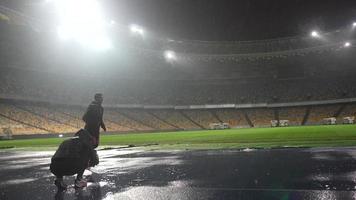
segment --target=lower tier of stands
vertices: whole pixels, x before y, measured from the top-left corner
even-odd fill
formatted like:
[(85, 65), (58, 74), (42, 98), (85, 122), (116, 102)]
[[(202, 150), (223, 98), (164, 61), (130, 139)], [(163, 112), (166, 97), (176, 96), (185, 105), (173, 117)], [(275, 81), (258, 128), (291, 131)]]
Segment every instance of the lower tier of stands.
[[(323, 118), (335, 117), (338, 123), (343, 123), (343, 117), (354, 117), (356, 113), (356, 103), (341, 103), (343, 104), (298, 106), (294, 107), (257, 108), (195, 109), (151, 109), (105, 108), (104, 118), (108, 131), (113, 132), (136, 132), (178, 130), (188, 130), (209, 129), (211, 123), (228, 123), (232, 128), (253, 127), (271, 127), (271, 120), (288, 120), (290, 126), (323, 124)], [(54, 104), (10, 101), (0, 101), (0, 133), (10, 130), (13, 135), (46, 134), (72, 133), (83, 127), (84, 124), (81, 118), (85, 111), (85, 107), (75, 106), (53, 105)]]

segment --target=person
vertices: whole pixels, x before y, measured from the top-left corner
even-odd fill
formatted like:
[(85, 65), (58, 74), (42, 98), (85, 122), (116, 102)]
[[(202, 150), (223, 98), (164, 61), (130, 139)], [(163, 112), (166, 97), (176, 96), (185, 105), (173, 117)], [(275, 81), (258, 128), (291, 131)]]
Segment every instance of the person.
[(99, 143), (100, 126), (104, 131), (106, 131), (106, 127), (103, 121), (103, 116), (104, 110), (102, 106), (103, 99), (103, 95), (101, 93), (97, 93), (94, 97), (94, 101), (89, 105), (85, 113), (82, 118), (85, 123), (85, 125), (84, 129), (88, 131), (93, 137), (95, 141), (94, 142), (94, 148), (98, 147)]
[(78, 188), (86, 187), (87, 183), (83, 178), (83, 174), (86, 168), (94, 166), (98, 164), (98, 159), (97, 154), (94, 148), (92, 137), (88, 131), (82, 129), (77, 132), (75, 137), (73, 137), (62, 142), (57, 150), (51, 159), (50, 170), (56, 177), (55, 181), (55, 185), (58, 187), (58, 191), (65, 190), (67, 187), (63, 180), (63, 176), (69, 176), (77, 174), (75, 181), (75, 187)]

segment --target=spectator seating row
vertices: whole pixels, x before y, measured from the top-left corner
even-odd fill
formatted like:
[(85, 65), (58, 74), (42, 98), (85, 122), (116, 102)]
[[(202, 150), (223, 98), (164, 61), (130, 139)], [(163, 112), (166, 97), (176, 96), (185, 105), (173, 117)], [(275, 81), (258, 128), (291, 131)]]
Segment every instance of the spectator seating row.
[[(152, 131), (209, 129), (209, 124), (222, 122), (229, 123), (230, 127), (235, 128), (255, 126), (253, 127), (271, 127), (271, 121), (276, 119), (283, 120), (289, 120), (289, 125), (295, 126), (302, 125), (305, 119), (305, 125), (315, 125), (322, 124), (324, 118), (333, 117), (337, 118), (337, 123), (342, 123), (344, 117), (356, 116), (356, 104), (339, 104), (337, 105), (322, 105), (307, 107), (308, 106), (274, 108), (234, 109), (203, 109), (185, 110), (163, 109), (133, 109), (105, 108), (104, 119), (108, 132), (141, 132)], [(4, 102), (0, 104), (0, 130), (8, 128), (16, 135), (30, 134), (61, 133), (72, 133), (83, 127), (84, 123), (81, 118), (86, 109), (79, 106), (70, 106), (24, 102)]]

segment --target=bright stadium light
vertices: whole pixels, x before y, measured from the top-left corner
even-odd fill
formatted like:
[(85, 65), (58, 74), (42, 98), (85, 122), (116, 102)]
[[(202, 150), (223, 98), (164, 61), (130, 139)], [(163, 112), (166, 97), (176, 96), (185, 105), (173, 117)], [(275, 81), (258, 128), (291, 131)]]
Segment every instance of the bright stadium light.
[(311, 34), (311, 36), (316, 38), (321, 36), (319, 34), (317, 31), (312, 31)]
[(164, 56), (167, 61), (171, 61), (176, 60), (176, 56), (175, 52), (168, 50), (164, 52)]
[(72, 40), (77, 42), (86, 47), (93, 48), (99, 50), (104, 50), (108, 49), (112, 47), (111, 42), (106, 31), (107, 25), (101, 12), (99, 4), (97, 0), (52, 0), (56, 2), (55, 3), (59, 19), (59, 24), (57, 28), (57, 32), (59, 37), (64, 40)]
[(133, 34), (137, 34), (141, 36), (143, 36), (145, 31), (144, 30), (143, 28), (137, 25), (133, 24), (131, 25), (130, 26), (130, 30)]
[(356, 22), (353, 22), (352, 26), (355, 27), (356, 27)]
[(351, 44), (350, 42), (345, 42), (344, 45), (344, 47), (348, 47), (352, 45)]

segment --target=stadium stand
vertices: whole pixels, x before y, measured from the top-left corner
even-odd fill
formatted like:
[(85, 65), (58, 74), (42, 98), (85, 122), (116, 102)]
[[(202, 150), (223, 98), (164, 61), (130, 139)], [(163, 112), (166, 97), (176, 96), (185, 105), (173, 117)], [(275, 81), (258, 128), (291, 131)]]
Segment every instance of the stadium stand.
[(246, 111), (246, 112), (250, 119), (253, 124), (254, 127), (270, 127), (271, 125), (271, 120), (274, 119), (273, 110), (271, 109), (250, 109)]
[(125, 116), (127, 116), (132, 119), (138, 122), (139, 122), (147, 127), (149, 127), (156, 130), (173, 130), (176, 128), (168, 124), (163, 121), (158, 119), (158, 118), (144, 110), (139, 110), (133, 109), (129, 110), (125, 109), (127, 110), (120, 110), (119, 112)]
[(63, 126), (55, 122), (27, 111), (21, 109), (12, 105), (4, 104), (0, 104), (0, 109), (3, 116), (14, 121), (19, 122), (25, 125), (29, 126), (42, 130), (40, 133), (49, 133), (47, 132), (57, 133), (64, 132), (64, 130), (68, 130), (69, 127), (64, 125)]
[(346, 117), (355, 117), (356, 115), (356, 105), (354, 104), (347, 104), (343, 105), (345, 107), (341, 107), (342, 109), (342, 110), (337, 117), (337, 121), (340, 125), (343, 121), (343, 118)]
[(81, 123), (77, 120), (75, 118), (71, 118), (64, 114), (57, 111), (50, 107), (33, 105), (19, 105), (18, 108), (19, 108), (26, 111), (31, 113), (31, 114), (39, 116), (43, 118), (51, 120), (60, 124), (64, 124), (67, 128), (68, 126), (73, 128), (72, 132), (73, 131), (76, 129), (80, 128)]
[[(291, 126), (303, 125), (303, 120), (305, 120), (305, 125), (314, 125), (323, 124), (323, 118), (336, 117), (338, 124), (343, 124), (343, 117), (354, 117), (356, 114), (356, 103), (341, 103), (329, 105), (317, 105), (285, 107), (257, 108), (235, 108), (183, 109), (168, 109), (120, 108), (106, 107), (104, 117), (109, 132), (140, 132), (182, 130), (186, 130), (209, 129), (211, 123), (228, 123), (231, 128), (258, 127), (267, 127), (271, 126), (271, 120), (288, 120), (288, 124)], [(73, 133), (84, 126), (81, 117), (84, 112), (84, 106), (60, 105), (19, 100), (8, 100), (0, 102), (0, 129), (10, 129), (14, 136), (18, 135), (43, 134)]]
[(177, 126), (177, 128), (185, 130), (189, 130), (200, 129), (200, 127), (198, 126), (188, 118), (181, 114), (181, 112), (174, 110), (169, 110), (165, 109), (163, 110), (156, 110), (150, 111), (153, 113), (158, 116), (162, 119), (164, 119), (168, 122), (167, 123)]
[(282, 108), (278, 109), (279, 117), (280, 120), (289, 120), (289, 124), (292, 126), (297, 126), (302, 124), (302, 121), (305, 115), (306, 109), (305, 107), (293, 107), (289, 108)]
[(116, 123), (120, 124), (122, 126), (127, 127), (132, 130), (141, 131), (154, 130), (150, 127), (145, 125), (140, 122), (133, 119), (125, 115), (124, 115), (116, 109), (106, 109), (105, 112), (104, 119), (108, 119), (108, 118)]
[[(104, 118), (109, 132), (134, 132), (209, 129), (209, 124), (227, 122), (232, 128), (249, 127), (262, 127), (271, 126), (271, 120), (289, 120), (289, 125), (305, 125), (320, 124), (325, 117), (337, 117), (337, 123), (342, 123), (343, 117), (353, 117), (356, 113), (356, 84), (354, 64), (356, 61), (354, 44), (349, 49), (341, 48), (338, 37), (346, 32), (340, 31), (328, 34), (329, 40), (337, 43), (326, 43), (306, 37), (293, 37), (259, 41), (234, 42), (171, 41), (155, 40), (148, 43), (122, 36), (133, 46), (127, 46), (127, 52), (118, 57), (116, 53), (108, 53), (104, 59), (93, 56), (79, 55), (72, 46), (62, 46), (58, 48), (35, 31), (24, 26), (14, 26), (7, 23), (0, 23), (1, 30), (0, 35), (0, 123), (2, 129), (10, 128), (14, 135), (31, 134), (46, 134), (71, 133), (84, 126), (81, 118), (94, 93), (99, 91), (103, 93), (105, 110)], [(182, 55), (180, 62), (168, 63), (162, 58), (161, 51), (167, 45)]]
[(212, 113), (207, 110), (184, 110), (186, 111), (182, 111), (182, 112), (200, 127), (204, 129), (209, 129), (209, 124), (212, 123), (218, 123), (219, 121)]
[(47, 131), (40, 129), (37, 128), (31, 125), (26, 125), (23, 123), (16, 121), (16, 119), (5, 117), (5, 116), (1, 114), (0, 117), (0, 122), (1, 130), (3, 131), (6, 129), (10, 129), (13, 134), (16, 135), (38, 134), (47, 133)]
[(220, 109), (216, 111), (216, 113), (220, 119), (224, 122), (229, 123), (231, 127), (249, 127), (248, 123), (245, 118), (242, 111), (235, 109)]
[[(283, 80), (268, 82), (263, 81), (247, 83), (240, 83), (233, 80), (221, 82), (220, 80), (202, 81), (190, 81), (184, 80), (178, 81), (158, 80), (148, 80), (142, 81), (126, 80), (119, 82), (108, 79), (104, 82), (92, 83), (84, 77), (81, 84), (78, 83), (78, 77), (67, 75), (60, 77), (56, 74), (29, 71), (18, 69), (1, 69), (0, 78), (2, 83), (0, 86), (0, 95), (4, 97), (10, 97), (30, 99), (36, 99), (44, 101), (64, 102), (71, 102), (71, 104), (82, 104), (92, 97), (90, 95), (101, 88), (105, 88), (104, 92), (106, 95), (105, 104), (132, 104), (155, 105), (187, 105), (241, 103), (290, 102), (320, 100), (327, 100), (345, 98), (356, 97), (355, 79), (345, 80), (345, 78), (325, 79), (320, 78), (308, 79), (309, 78), (299, 79)], [(80, 88), (84, 85), (88, 85), (85, 90)], [(63, 77), (67, 81), (59, 80), (55, 80)], [(12, 71), (12, 73), (6, 73), (6, 71)], [(131, 86), (126, 87), (126, 84)]]
[(338, 105), (329, 105), (327, 106), (316, 106), (311, 109), (311, 111), (307, 124), (321, 124), (323, 123), (323, 119), (326, 118), (334, 117), (336, 113), (340, 106)]

